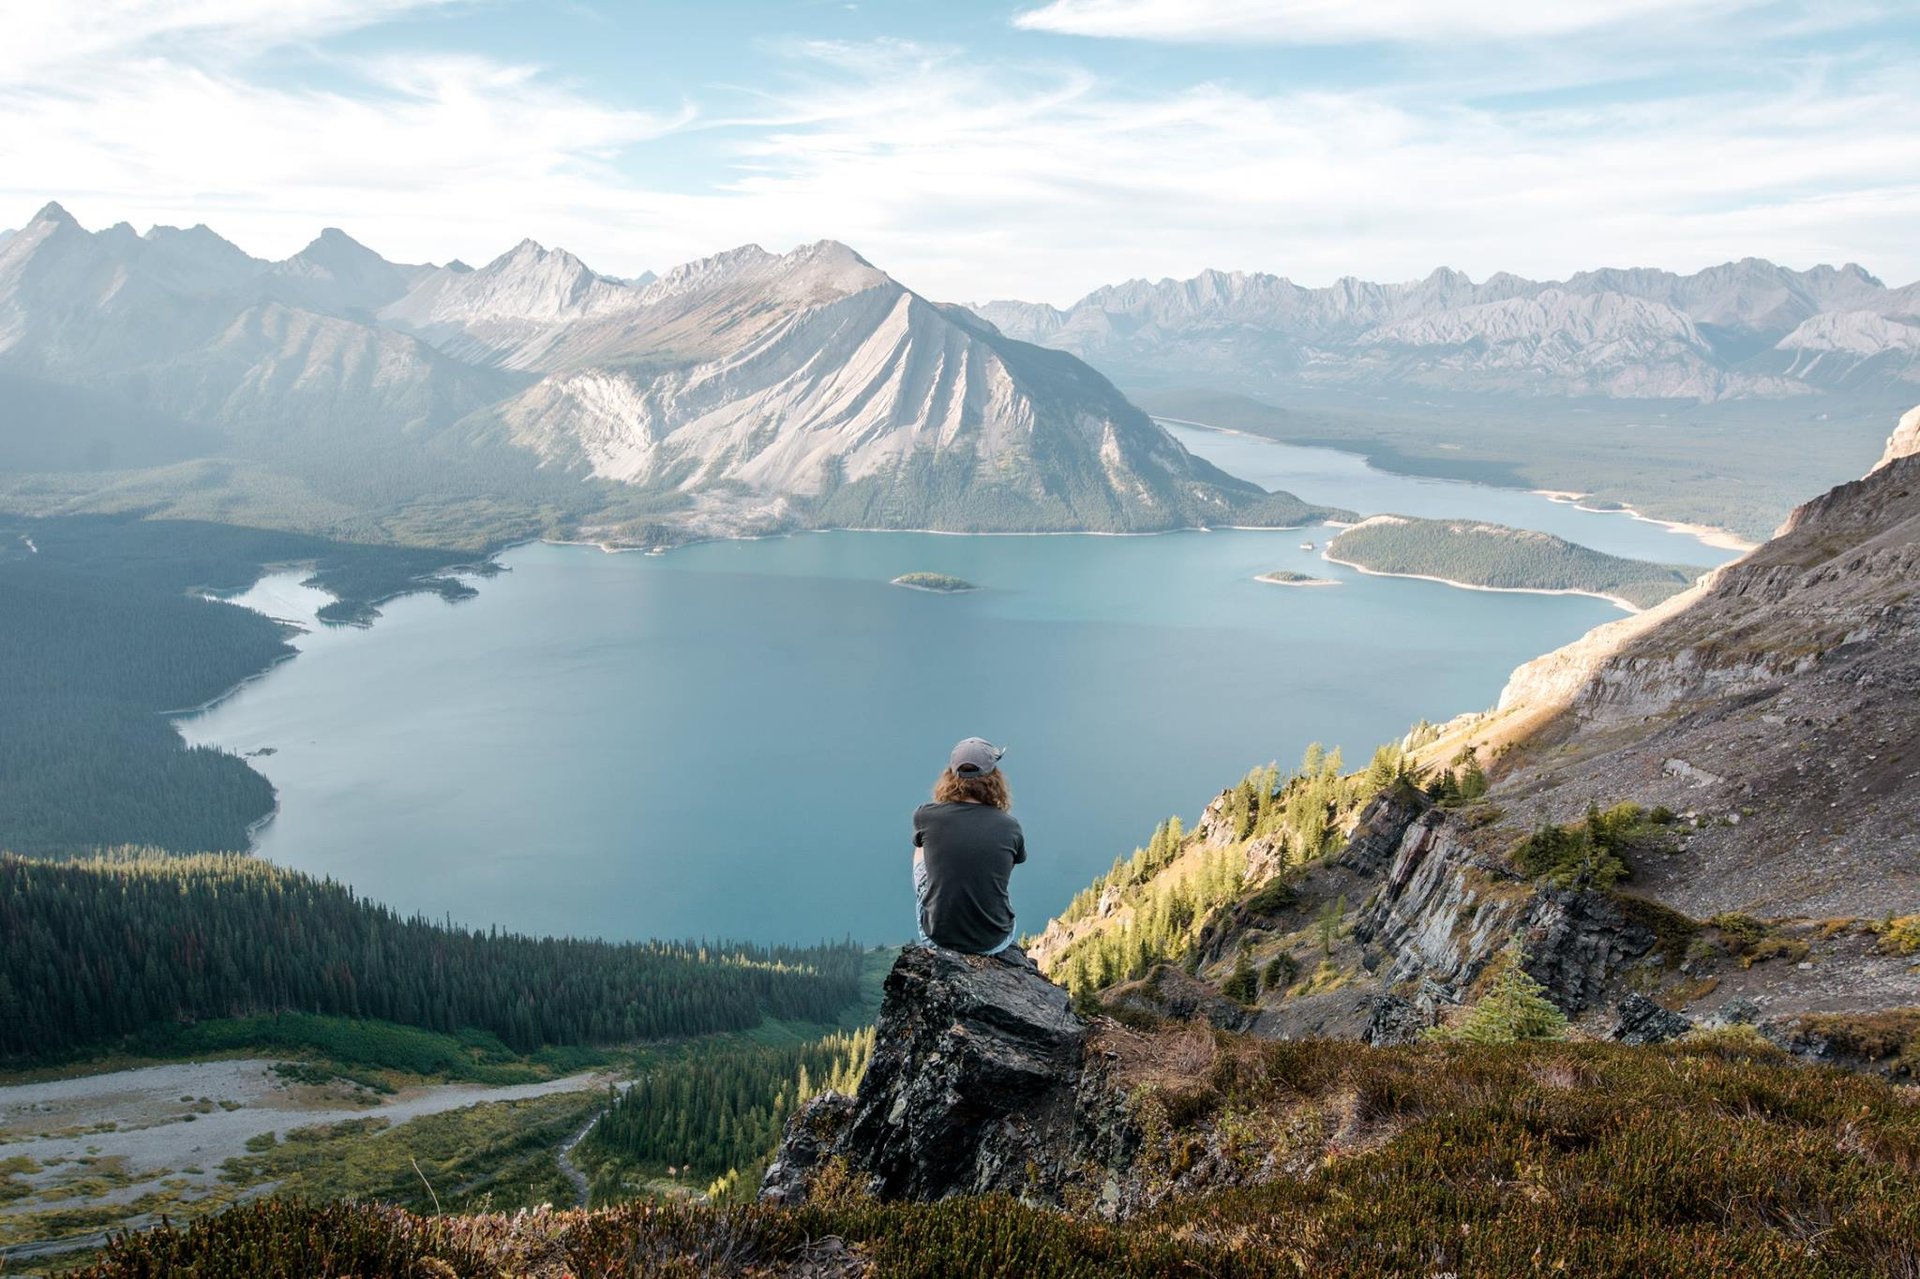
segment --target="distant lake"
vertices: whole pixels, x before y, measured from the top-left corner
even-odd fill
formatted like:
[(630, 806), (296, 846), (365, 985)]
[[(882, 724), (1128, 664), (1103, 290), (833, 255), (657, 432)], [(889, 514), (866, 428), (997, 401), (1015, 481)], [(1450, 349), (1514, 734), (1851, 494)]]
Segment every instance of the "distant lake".
[[(1011, 745), (1005, 764), (1032, 854), (1013, 887), (1022, 926), (1034, 929), (1169, 813), (1191, 820), (1215, 791), (1259, 763), (1293, 763), (1310, 740), (1342, 746), (1355, 764), (1415, 722), (1490, 706), (1512, 667), (1622, 614), (1597, 599), (1469, 592), (1434, 583), (1360, 576), (1299, 547), (1332, 529), (1128, 537), (829, 533), (693, 546), (657, 557), (548, 545), (517, 547), (474, 599), (454, 605), (423, 595), (392, 602), (371, 630), (317, 628), (299, 639), (300, 656), (180, 727), (189, 740), (248, 753), (279, 790), (282, 809), (258, 841), (263, 857), (338, 879), (395, 908), (482, 927), (619, 937), (900, 940), (911, 930), (908, 813), (924, 799), (953, 739), (976, 733)], [(1234, 472), (1312, 500), (1377, 511), (1473, 516), (1555, 531), (1608, 551), (1676, 562), (1717, 563), (1729, 554), (1623, 516), (1586, 514), (1531, 494), (1383, 475), (1348, 455), (1182, 429), (1183, 440)], [(279, 616), (307, 616), (322, 599), (285, 575), (263, 581), (244, 601)], [(984, 589), (946, 596), (888, 584), (911, 570), (954, 574)], [(1278, 568), (1338, 579), (1335, 589), (1289, 589), (1252, 580)]]
[(1271, 488), (1284, 488), (1316, 503), (1349, 508), (1364, 514), (1394, 513), (1425, 518), (1470, 518), (1547, 532), (1610, 554), (1662, 563), (1713, 567), (1732, 558), (1737, 552), (1707, 544), (1689, 533), (1624, 512), (1594, 512), (1532, 492), (1453, 481), (1395, 475), (1372, 468), (1363, 457), (1332, 449), (1286, 445), (1249, 435), (1220, 432), (1166, 422), (1161, 424), (1191, 450), (1230, 473)]

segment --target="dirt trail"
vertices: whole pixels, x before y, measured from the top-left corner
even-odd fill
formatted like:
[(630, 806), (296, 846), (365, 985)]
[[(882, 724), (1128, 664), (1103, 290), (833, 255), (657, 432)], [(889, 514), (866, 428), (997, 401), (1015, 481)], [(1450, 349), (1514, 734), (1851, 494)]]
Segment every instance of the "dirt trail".
[[(556, 1160), (561, 1171), (575, 1188), (576, 1206), (583, 1208), (588, 1207), (590, 1191), (588, 1179), (574, 1163), (571, 1157), (573, 1151), (587, 1136), (607, 1112), (607, 1108), (602, 1108), (591, 1116), (580, 1129), (567, 1139), (559, 1148), (556, 1154)], [(629, 1084), (624, 1081), (617, 1086), (620, 1093), (624, 1094)]]

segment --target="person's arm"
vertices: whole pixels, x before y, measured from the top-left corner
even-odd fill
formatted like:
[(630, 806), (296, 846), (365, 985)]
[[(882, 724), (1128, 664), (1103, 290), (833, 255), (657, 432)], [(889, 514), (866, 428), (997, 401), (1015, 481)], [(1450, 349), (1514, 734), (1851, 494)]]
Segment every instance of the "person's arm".
[(1026, 848), (1024, 842), (1024, 832), (1016, 822), (1013, 842), (1014, 850), (1013, 861), (1015, 865), (1023, 864), (1027, 858)]

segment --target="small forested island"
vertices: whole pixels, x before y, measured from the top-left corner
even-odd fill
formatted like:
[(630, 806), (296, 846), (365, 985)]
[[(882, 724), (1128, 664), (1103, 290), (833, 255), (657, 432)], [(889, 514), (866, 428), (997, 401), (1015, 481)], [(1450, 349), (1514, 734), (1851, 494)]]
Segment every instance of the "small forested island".
[(981, 589), (974, 584), (959, 577), (935, 572), (912, 572), (893, 578), (891, 584), (911, 589), (941, 593), (961, 593)]
[(1339, 533), (1327, 546), (1328, 559), (1371, 573), (1429, 578), (1478, 589), (1584, 593), (1599, 596), (1638, 612), (1690, 586), (1693, 573), (1686, 568), (1612, 556), (1542, 532), (1477, 521), (1426, 519), (1380, 514)]
[(1275, 570), (1257, 575), (1255, 580), (1264, 583), (1285, 586), (1312, 587), (1338, 586), (1336, 581), (1289, 570)]

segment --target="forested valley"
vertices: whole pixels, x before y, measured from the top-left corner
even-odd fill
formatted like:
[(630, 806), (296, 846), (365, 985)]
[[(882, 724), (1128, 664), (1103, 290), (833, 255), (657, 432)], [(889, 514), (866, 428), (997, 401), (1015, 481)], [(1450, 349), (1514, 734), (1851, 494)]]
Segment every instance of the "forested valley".
[(606, 1159), (595, 1178), (594, 1201), (611, 1202), (628, 1197), (621, 1174), (628, 1168), (663, 1171), (722, 1200), (752, 1193), (788, 1119), (810, 1098), (826, 1090), (853, 1093), (873, 1050), (874, 1028), (869, 1026), (787, 1043), (760, 1043), (749, 1039), (708, 1044), (643, 1067), (632, 1084), (612, 1104), (588, 1138), (588, 1154)]
[(337, 884), (236, 854), (171, 857), (143, 849), (55, 862), (0, 854), (0, 1059), (43, 1060), (137, 1044), (140, 1034), (184, 1022), (286, 1012), (372, 1019), (441, 1032), (483, 1030), (522, 1054), (550, 1045), (609, 1044), (746, 1029), (770, 1017), (829, 1024), (858, 997), (864, 952), (853, 942), (798, 948), (691, 942), (614, 943), (463, 930), (400, 915)]
[(291, 654), (282, 626), (249, 610), (206, 598), (206, 594), (244, 590), (272, 565), (311, 564), (315, 582), (337, 597), (321, 614), (329, 622), (365, 621), (381, 601), (411, 590), (432, 590), (453, 598), (472, 590), (446, 572), (485, 561), (471, 552), (339, 543), (302, 535), (200, 522), (88, 516), (45, 518), (0, 517), (0, 751), (0, 848), (26, 853), (62, 853), (136, 843), (181, 852), (244, 849), (249, 827), (273, 810), (272, 787), (241, 760), (217, 750), (187, 747), (162, 713), (198, 706)]

